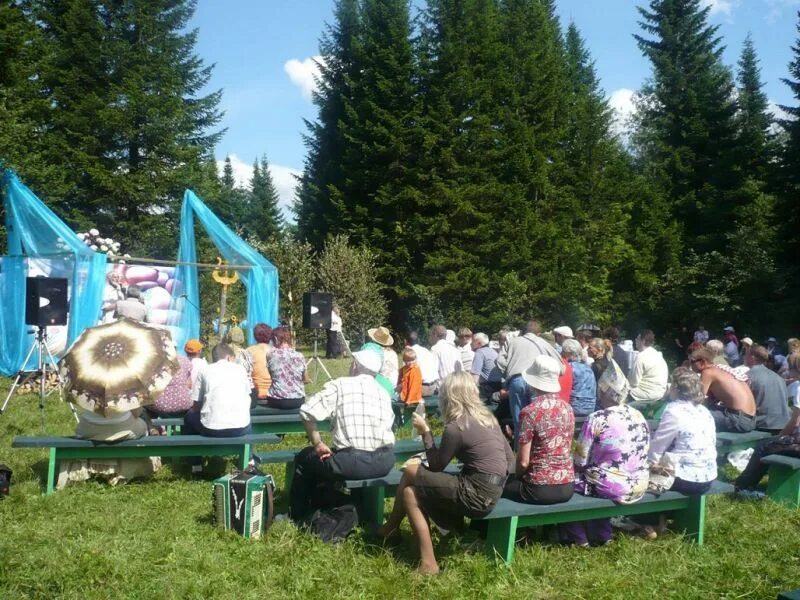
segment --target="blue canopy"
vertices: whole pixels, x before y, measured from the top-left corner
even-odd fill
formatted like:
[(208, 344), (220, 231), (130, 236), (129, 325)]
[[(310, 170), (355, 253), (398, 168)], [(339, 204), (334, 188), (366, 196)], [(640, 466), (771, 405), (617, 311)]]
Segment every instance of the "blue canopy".
[(239, 274), (247, 290), (247, 322), (250, 326), (247, 332), (250, 343), (254, 343), (252, 326), (261, 323), (278, 326), (279, 289), (277, 269), (267, 260), (223, 223), (203, 202), (193, 191), (186, 190), (181, 211), (180, 243), (178, 257), (178, 264), (175, 274), (176, 283), (172, 289), (171, 312), (173, 316), (170, 325), (177, 328), (176, 342), (181, 353), (188, 339), (199, 338), (199, 291), (197, 269), (197, 256), (194, 223), (196, 217), (224, 258), (229, 264), (250, 266)]
[(0, 354), (0, 373), (10, 376), (24, 367), (25, 356), (32, 344), (32, 337), (27, 333), (30, 327), (25, 324), (25, 293), (28, 258), (43, 258), (71, 263), (70, 310), (68, 322), (67, 344), (71, 344), (84, 329), (96, 324), (100, 314), (106, 273), (106, 256), (87, 247), (82, 240), (21, 182), (13, 171), (5, 169), (2, 180), (8, 248), (8, 255), (0, 259)]

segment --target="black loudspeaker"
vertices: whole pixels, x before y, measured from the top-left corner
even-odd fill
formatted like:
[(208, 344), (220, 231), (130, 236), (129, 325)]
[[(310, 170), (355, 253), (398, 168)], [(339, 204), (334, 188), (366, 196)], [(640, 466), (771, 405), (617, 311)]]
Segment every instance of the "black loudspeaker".
[(54, 325), (66, 325), (68, 316), (67, 279), (63, 278), (35, 277), (27, 277), (26, 282), (25, 324), (43, 327)]
[(306, 292), (303, 296), (303, 328), (312, 329), (329, 329), (331, 325), (331, 312), (333, 300), (332, 294), (328, 293), (314, 292)]

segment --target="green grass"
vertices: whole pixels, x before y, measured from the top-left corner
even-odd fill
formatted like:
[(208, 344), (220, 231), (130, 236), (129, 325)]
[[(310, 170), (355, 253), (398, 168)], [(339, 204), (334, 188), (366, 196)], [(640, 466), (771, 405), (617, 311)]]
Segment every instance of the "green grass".
[[(371, 545), (360, 532), (333, 548), (283, 522), (275, 525), (262, 540), (247, 540), (211, 527), (211, 479), (233, 467), (232, 462), (214, 461), (203, 479), (192, 479), (182, 465), (169, 463), (152, 479), (114, 487), (94, 482), (76, 484), (49, 497), (41, 495), (46, 452), (10, 449), (13, 436), (43, 434), (35, 396), (13, 397), (7, 413), (0, 417), (0, 460), (15, 470), (11, 496), (0, 503), (0, 598), (305, 598), (592, 598), (775, 598), (779, 591), (800, 587), (800, 514), (769, 502), (753, 502), (718, 496), (709, 500), (706, 546), (699, 548), (684, 542), (678, 534), (667, 534), (652, 542), (619, 534), (609, 547), (585, 550), (534, 543), (518, 549), (512, 568), (499, 567), (478, 553), (465, 552), (457, 539), (440, 540), (436, 548), (445, 572), (436, 578), (421, 578), (414, 573), (418, 550), (407, 528), (402, 546), (391, 551)], [(74, 426), (68, 408), (53, 397), (46, 402), (46, 434), (70, 434)], [(349, 361), (325, 361), (334, 375), (345, 373)], [(301, 447), (303, 436), (286, 436), (284, 447)], [(275, 465), (272, 472), (281, 488), (283, 470)], [(278, 493), (278, 511), (285, 511), (286, 499)], [(0, 382), (3, 399), (9, 382)]]

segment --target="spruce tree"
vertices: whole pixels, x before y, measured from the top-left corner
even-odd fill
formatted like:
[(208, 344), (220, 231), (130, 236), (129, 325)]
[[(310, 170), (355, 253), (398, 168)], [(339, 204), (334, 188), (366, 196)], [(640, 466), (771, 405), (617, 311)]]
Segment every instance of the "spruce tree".
[[(562, 316), (581, 319), (608, 321), (613, 314), (610, 309), (614, 282), (631, 270), (629, 237), (627, 232), (634, 203), (638, 198), (632, 187), (635, 177), (626, 153), (612, 132), (613, 113), (602, 89), (590, 54), (575, 24), (570, 23), (565, 40), (565, 67), (567, 87), (565, 98), (566, 127), (563, 148), (563, 159), (559, 162), (557, 179), (562, 202), (568, 206), (571, 213), (565, 223), (570, 235), (577, 236), (570, 240), (571, 249), (561, 261), (575, 286), (570, 313)], [(580, 293), (581, 286), (584, 290), (592, 289), (592, 294)], [(623, 294), (630, 288), (626, 285), (620, 290)]]
[(255, 160), (253, 166), (253, 175), (247, 205), (247, 214), (244, 220), (247, 234), (257, 240), (264, 242), (281, 239), (284, 235), (285, 221), (280, 209), (278, 192), (273, 181), (266, 155), (263, 155), (260, 162)]
[(194, 53), (197, 30), (186, 30), (196, 3), (186, 0), (144, 0), (122, 3), (93, 0), (38, 0), (34, 14), (47, 47), (38, 80), (49, 101), (47, 110), (38, 117), (46, 133), (43, 143), (43, 160), (58, 166), (62, 179), (43, 192), (58, 212), (77, 228), (93, 224), (124, 242), (131, 252), (173, 254), (176, 246), (177, 208), (185, 188), (204, 182), (202, 163), (209, 155), (220, 133), (208, 133), (221, 118), (217, 108), (221, 92), (200, 95), (212, 72)]
[(762, 182), (766, 182), (772, 155), (770, 132), (772, 121), (768, 99), (763, 89), (764, 84), (761, 78), (761, 71), (752, 36), (748, 33), (743, 45), (741, 56), (738, 63), (737, 85), (739, 110), (736, 118), (738, 133), (737, 149), (739, 153), (736, 164), (743, 177)]
[(642, 35), (635, 35), (638, 45), (653, 67), (652, 79), (643, 87), (639, 130), (637, 140), (642, 157), (650, 163), (682, 229), (684, 242), (699, 253), (725, 249), (725, 239), (735, 207), (725, 193), (736, 186), (735, 162), (736, 132), (734, 119), (736, 111), (731, 74), (720, 59), (723, 50), (716, 26), (708, 25), (709, 6), (703, 8), (700, 0), (650, 0), (649, 9), (640, 8)]
[(312, 98), (318, 110), (318, 118), (315, 122), (305, 121), (308, 132), (304, 137), (307, 153), (304, 170), (299, 182), (294, 208), (300, 238), (309, 241), (316, 250), (321, 250), (335, 220), (332, 212), (331, 191), (338, 186), (346, 175), (341, 168), (345, 141), (341, 123), (345, 118), (344, 99), (350, 96), (352, 79), (358, 70), (354, 56), (354, 48), (360, 28), (359, 0), (338, 0), (334, 9), (334, 23), (327, 26), (320, 43), (319, 81)]
[(800, 195), (800, 12), (799, 10), (797, 28), (798, 36), (792, 48), (793, 59), (789, 64), (789, 77), (781, 80), (791, 89), (795, 104), (780, 106), (790, 116), (779, 123), (786, 133), (786, 140), (780, 156), (781, 165), (779, 199), (777, 211), (781, 218), (780, 238), (783, 263), (786, 267), (787, 279), (791, 284), (789, 296), (792, 300), (793, 315), (796, 319), (798, 312), (796, 300), (800, 288), (797, 258), (800, 254), (800, 203), (798, 199)]

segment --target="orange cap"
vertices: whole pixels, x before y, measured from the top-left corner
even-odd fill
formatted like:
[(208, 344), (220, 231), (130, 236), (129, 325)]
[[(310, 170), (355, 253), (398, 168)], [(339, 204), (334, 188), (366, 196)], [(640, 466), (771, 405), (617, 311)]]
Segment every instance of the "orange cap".
[(194, 354), (203, 351), (203, 344), (199, 340), (195, 339), (191, 339), (185, 344), (184, 348), (185, 352)]

